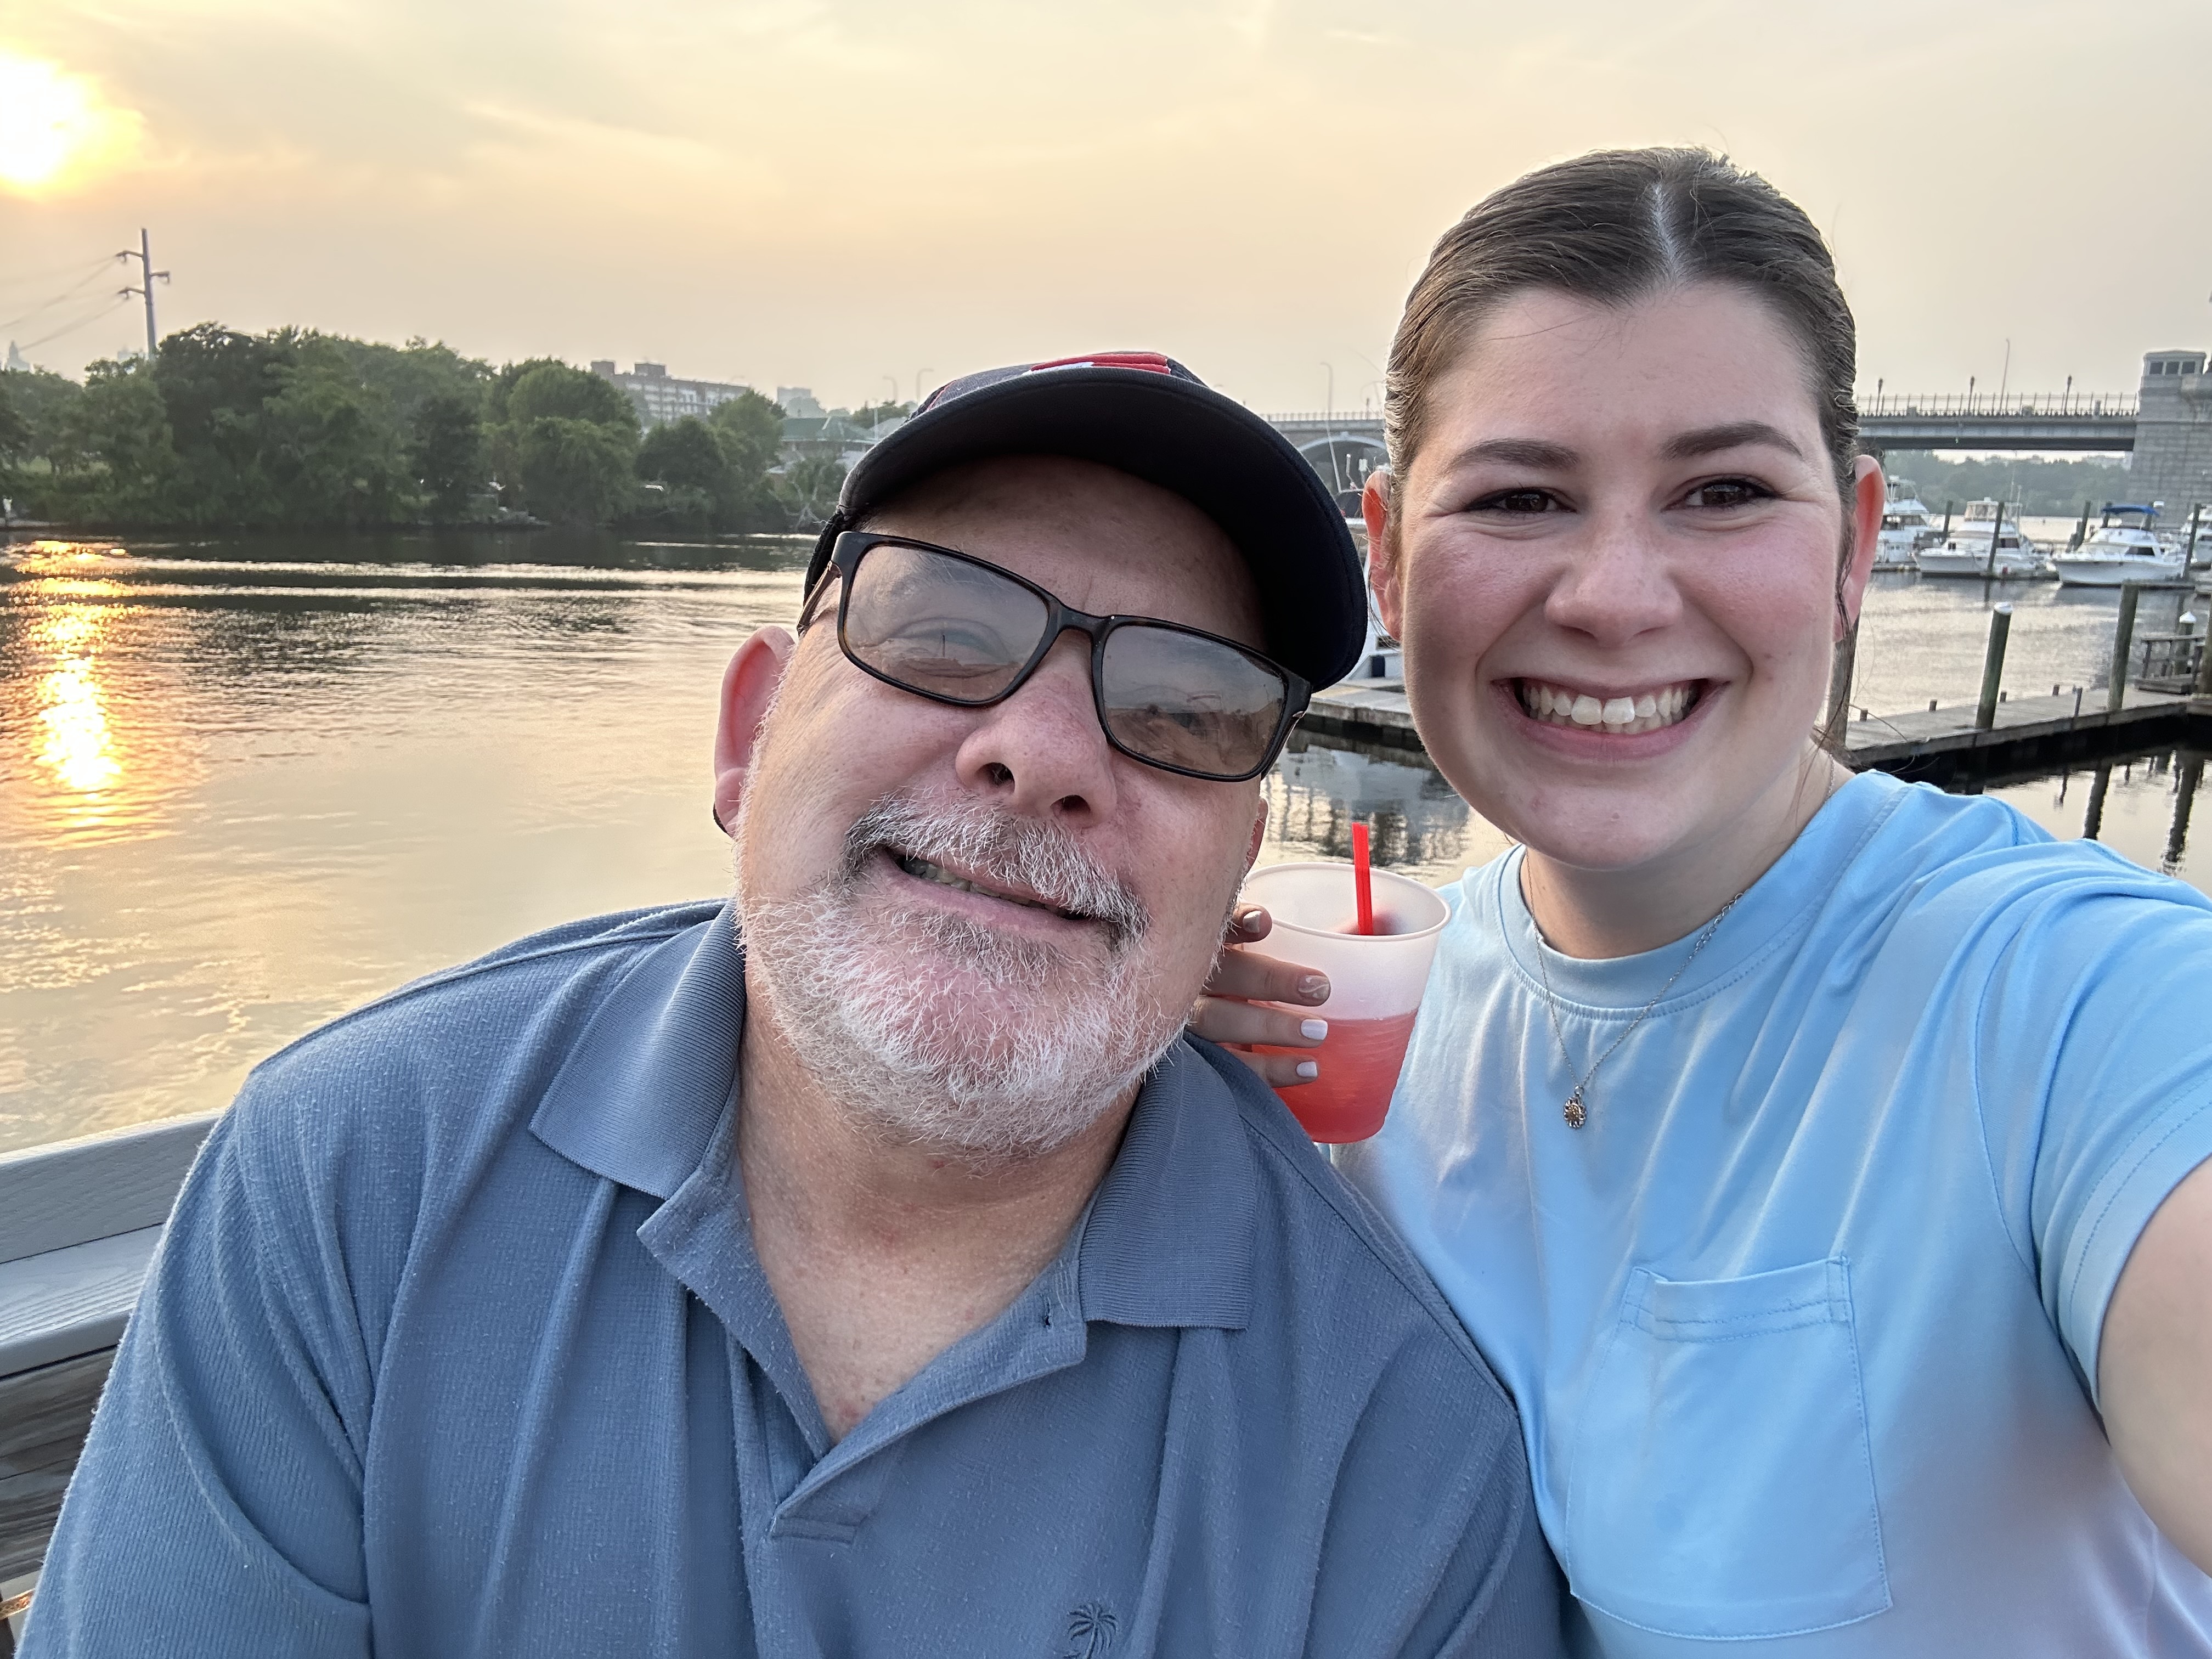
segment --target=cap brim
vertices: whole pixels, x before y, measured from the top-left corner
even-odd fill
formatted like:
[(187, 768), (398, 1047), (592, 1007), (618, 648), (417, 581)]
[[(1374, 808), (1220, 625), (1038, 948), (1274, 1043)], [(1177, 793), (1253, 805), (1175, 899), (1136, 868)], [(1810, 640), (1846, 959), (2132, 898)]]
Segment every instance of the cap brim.
[[(1358, 556), (1340, 507), (1328, 487), (1287, 440), (1257, 416), (1196, 381), (1139, 369), (1074, 364), (1024, 374), (968, 392), (922, 414), (874, 445), (854, 466), (841, 493), (839, 520), (850, 526), (903, 489), (948, 467), (1000, 455), (1063, 455), (1112, 466), (1182, 496), (1212, 518), (1244, 556), (1260, 599), (1268, 653), (1318, 687), (1339, 681), (1353, 667), (1367, 632), (1364, 586)], [(830, 538), (826, 535), (808, 571), (809, 591), (826, 565)]]

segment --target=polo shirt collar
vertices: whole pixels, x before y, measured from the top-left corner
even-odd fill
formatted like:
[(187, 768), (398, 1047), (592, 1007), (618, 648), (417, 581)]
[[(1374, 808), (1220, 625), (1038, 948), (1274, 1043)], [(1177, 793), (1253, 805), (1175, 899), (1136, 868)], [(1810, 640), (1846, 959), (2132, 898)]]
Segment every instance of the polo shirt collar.
[(1078, 1269), (1084, 1318), (1135, 1326), (1246, 1328), (1251, 1309), (1258, 1168), (1235, 1083), (1187, 1040), (1177, 1039), (1141, 1089), (1119, 1152), (1102, 1182), (1082, 1228)]
[[(1244, 1328), (1251, 1310), (1257, 1164), (1237, 1097), (1243, 1079), (1220, 1070), (1187, 1040), (1178, 1039), (1144, 1083), (1121, 1146), (1073, 1239), (1083, 1318), (1135, 1326)], [(743, 965), (732, 907), (726, 903), (711, 919), (645, 948), (592, 1014), (532, 1116), (532, 1131), (552, 1150), (606, 1179), (669, 1200), (711, 1156), (733, 1157), (734, 1135), (716, 1141), (715, 1130), (733, 1096), (745, 1007)]]
[(666, 1200), (699, 1168), (734, 1088), (744, 1013), (744, 987), (732, 908), (726, 902), (713, 917), (644, 949), (592, 1012), (533, 1115), (531, 1128), (541, 1141), (571, 1161), (622, 1185)]

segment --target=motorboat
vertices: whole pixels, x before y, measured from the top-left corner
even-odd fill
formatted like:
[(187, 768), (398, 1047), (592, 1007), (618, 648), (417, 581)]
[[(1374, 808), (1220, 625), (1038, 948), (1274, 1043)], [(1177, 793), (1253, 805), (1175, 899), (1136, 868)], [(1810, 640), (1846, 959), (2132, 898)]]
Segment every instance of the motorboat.
[(2021, 580), (2048, 575), (2050, 564), (2040, 549), (2020, 530), (2018, 505), (1984, 499), (1968, 502), (1963, 517), (1937, 544), (1921, 548), (1913, 556), (1915, 565), (1923, 575)]
[(2115, 586), (2129, 582), (2163, 584), (2184, 580), (2187, 557), (2179, 545), (2159, 537), (2152, 528), (2160, 510), (2159, 504), (2106, 504), (2098, 524), (2079, 545), (2053, 560), (2062, 582), (2069, 585)]
[(1942, 541), (1942, 533), (1927, 507), (1917, 499), (1912, 482), (1905, 479), (1892, 480), (1889, 497), (1885, 506), (1873, 568), (1878, 571), (1914, 569), (1914, 554), (1922, 548)]

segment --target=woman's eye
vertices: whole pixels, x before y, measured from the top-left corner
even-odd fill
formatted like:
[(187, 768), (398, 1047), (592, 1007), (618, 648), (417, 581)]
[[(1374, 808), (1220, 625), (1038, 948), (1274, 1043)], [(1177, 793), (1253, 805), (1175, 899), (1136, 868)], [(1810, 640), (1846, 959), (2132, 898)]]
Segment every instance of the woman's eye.
[(1481, 497), (1470, 504), (1469, 511), (1521, 515), (1534, 515), (1558, 509), (1559, 503), (1549, 492), (1540, 489), (1526, 488), (1500, 491)]
[(1741, 478), (1716, 480), (1698, 486), (1685, 497), (1684, 504), (1692, 507), (1725, 508), (1747, 505), (1769, 497), (1772, 492), (1751, 481)]

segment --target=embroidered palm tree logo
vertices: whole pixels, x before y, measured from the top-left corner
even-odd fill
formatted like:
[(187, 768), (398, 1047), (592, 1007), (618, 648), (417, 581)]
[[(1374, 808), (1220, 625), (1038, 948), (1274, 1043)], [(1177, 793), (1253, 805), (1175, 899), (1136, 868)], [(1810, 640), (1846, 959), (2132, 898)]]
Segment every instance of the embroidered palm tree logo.
[(1082, 1604), (1069, 1614), (1068, 1645), (1063, 1659), (1107, 1659), (1113, 1647), (1118, 1626), (1117, 1618), (1103, 1602), (1094, 1601)]

